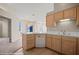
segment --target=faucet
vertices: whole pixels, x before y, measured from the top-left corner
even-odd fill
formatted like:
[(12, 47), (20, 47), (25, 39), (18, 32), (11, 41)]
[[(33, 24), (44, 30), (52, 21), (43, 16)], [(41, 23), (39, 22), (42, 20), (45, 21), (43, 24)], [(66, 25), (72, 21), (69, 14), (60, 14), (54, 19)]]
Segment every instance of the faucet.
[(65, 35), (65, 30), (61, 31), (63, 32), (63, 35)]

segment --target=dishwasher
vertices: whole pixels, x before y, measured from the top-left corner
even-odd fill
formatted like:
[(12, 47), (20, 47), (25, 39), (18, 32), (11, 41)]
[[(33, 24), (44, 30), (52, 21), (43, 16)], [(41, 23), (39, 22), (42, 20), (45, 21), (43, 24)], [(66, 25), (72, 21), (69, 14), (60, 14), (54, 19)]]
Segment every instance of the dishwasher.
[(45, 35), (39, 34), (37, 35), (36, 36), (36, 47), (42, 48), (40, 47), (45, 47)]

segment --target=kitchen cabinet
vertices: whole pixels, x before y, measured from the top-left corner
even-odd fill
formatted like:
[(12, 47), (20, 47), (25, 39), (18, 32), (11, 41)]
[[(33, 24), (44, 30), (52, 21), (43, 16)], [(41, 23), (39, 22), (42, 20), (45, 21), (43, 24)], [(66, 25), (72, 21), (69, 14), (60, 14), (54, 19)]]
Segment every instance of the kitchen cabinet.
[(79, 7), (77, 7), (77, 20), (76, 24), (79, 25)]
[(63, 36), (62, 39), (62, 53), (64, 54), (71, 55), (76, 54), (76, 38), (75, 37)]
[(79, 55), (79, 38), (77, 38), (77, 55)]
[(55, 21), (58, 21), (63, 19), (64, 18), (64, 14), (63, 11), (59, 11), (61, 12), (58, 12), (54, 14), (55, 16)]
[(70, 18), (68, 19), (72, 18), (70, 19), (75, 18), (76, 20), (76, 8), (74, 7), (72, 8), (71, 8), (64, 10), (64, 19), (67, 19)]
[(46, 18), (46, 26), (49, 27), (55, 26), (54, 15), (52, 13), (51, 15), (47, 15)]
[(52, 45), (52, 35), (47, 35), (46, 38), (46, 47), (51, 49), (52, 47), (51, 43)]
[(34, 34), (30, 34), (28, 35), (27, 36), (27, 49), (30, 49), (35, 47), (35, 35)]
[(24, 50), (28, 49), (26, 47), (27, 44), (26, 43), (26, 35), (24, 34), (22, 34), (22, 46), (23, 50)]
[(53, 35), (49, 35), (49, 33), (46, 37), (46, 47), (54, 50), (58, 52), (61, 52), (61, 36)]
[(35, 35), (29, 34), (25, 35), (27, 34), (23, 35), (22, 44), (24, 50), (27, 50), (35, 47)]
[(52, 44), (52, 49), (58, 52), (61, 52), (61, 36), (53, 35)]

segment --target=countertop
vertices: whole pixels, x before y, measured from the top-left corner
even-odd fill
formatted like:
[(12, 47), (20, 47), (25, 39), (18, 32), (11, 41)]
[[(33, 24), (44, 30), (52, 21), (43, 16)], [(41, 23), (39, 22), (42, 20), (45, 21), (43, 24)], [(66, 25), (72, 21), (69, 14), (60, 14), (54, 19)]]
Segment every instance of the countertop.
[(34, 32), (30, 33), (21, 33), (24, 34), (28, 34), (26, 35), (31, 34), (47, 34), (56, 35), (69, 36), (75, 37), (79, 37), (79, 32), (54, 32), (56, 31), (52, 32), (42, 33), (32, 33)]

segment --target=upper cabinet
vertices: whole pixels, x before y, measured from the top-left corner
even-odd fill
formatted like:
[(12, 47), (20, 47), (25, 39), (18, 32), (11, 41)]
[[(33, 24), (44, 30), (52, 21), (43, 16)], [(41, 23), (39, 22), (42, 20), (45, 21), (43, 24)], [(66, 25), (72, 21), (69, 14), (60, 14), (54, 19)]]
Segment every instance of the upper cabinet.
[(58, 21), (64, 18), (63, 11), (59, 12), (58, 12), (54, 14), (55, 16), (55, 21)]
[(49, 27), (56, 26), (56, 22), (60, 20), (71, 19), (75, 19), (76, 21), (76, 25), (79, 25), (79, 6), (74, 6), (76, 7), (69, 8), (62, 11), (57, 12), (51, 15), (48, 15), (46, 18), (46, 23), (47, 27)]
[(65, 10), (64, 11), (64, 18), (76, 18), (76, 8), (70, 8)]
[(52, 13), (51, 15), (47, 15), (46, 18), (46, 25), (47, 27), (51, 27), (55, 25), (54, 16)]
[(79, 25), (79, 7), (77, 7), (77, 20), (76, 24)]

